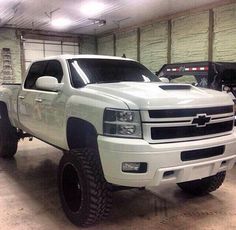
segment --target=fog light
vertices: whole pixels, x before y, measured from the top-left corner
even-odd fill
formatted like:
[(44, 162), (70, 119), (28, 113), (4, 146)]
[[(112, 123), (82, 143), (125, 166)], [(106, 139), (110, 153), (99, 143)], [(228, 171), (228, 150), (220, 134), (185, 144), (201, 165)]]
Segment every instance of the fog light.
[(147, 163), (139, 162), (123, 162), (122, 165), (122, 170), (123, 172), (136, 173), (143, 173), (147, 172)]

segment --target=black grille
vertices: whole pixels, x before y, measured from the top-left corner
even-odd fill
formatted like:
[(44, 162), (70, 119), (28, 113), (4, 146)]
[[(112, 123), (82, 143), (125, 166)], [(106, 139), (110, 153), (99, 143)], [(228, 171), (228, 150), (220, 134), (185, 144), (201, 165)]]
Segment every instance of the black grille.
[(210, 115), (219, 114), (232, 113), (233, 111), (233, 106), (225, 106), (221, 107), (217, 107), (203, 108), (185, 109), (179, 109), (161, 110), (150, 110), (149, 113), (150, 118), (167, 118), (186, 117), (193, 117), (197, 115), (198, 114), (205, 114)]
[(233, 128), (234, 121), (230, 121), (211, 124), (209, 124), (204, 127), (189, 126), (171, 127), (152, 127), (151, 130), (151, 138), (154, 140), (170, 139), (181, 138), (189, 138), (193, 137), (209, 135), (222, 133), (231, 131)]
[(225, 150), (225, 146), (217, 146), (219, 147), (214, 147), (210, 148), (195, 150), (185, 151), (181, 152), (181, 160), (183, 161), (187, 161), (201, 159), (212, 157), (216, 156), (221, 155), (223, 154)]

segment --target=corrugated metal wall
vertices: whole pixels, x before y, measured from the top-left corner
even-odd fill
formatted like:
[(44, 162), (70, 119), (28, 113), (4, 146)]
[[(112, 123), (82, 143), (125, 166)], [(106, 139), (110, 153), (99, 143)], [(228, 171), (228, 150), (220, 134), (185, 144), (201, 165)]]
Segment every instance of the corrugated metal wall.
[(167, 22), (163, 22), (144, 27), (140, 29), (140, 62), (147, 66), (150, 70), (155, 71), (160, 68), (163, 64), (167, 63), (167, 57), (168, 35), (168, 26)]
[(122, 56), (124, 53), (128, 59), (129, 58), (137, 60), (137, 32), (136, 30), (132, 30), (132, 31), (125, 32), (117, 34), (116, 39), (116, 56)]
[(182, 17), (172, 20), (172, 35), (171, 62), (199, 61), (208, 60), (208, 42), (209, 12), (202, 12), (204, 13)]
[[(204, 61), (213, 55), (213, 60), (218, 61), (222, 60), (227, 61), (236, 61), (236, 3), (213, 9), (214, 14), (214, 18), (212, 18), (214, 26), (213, 31), (213, 40), (209, 40), (209, 24), (211, 15), (208, 10), (200, 13), (175, 18), (171, 20), (171, 36), (168, 37), (168, 25), (167, 21), (154, 23), (154, 24), (146, 26), (140, 28), (140, 45), (138, 42), (137, 30), (133, 30), (128, 32), (116, 33), (117, 40), (115, 45), (118, 57), (125, 53), (127, 57), (137, 59), (138, 48), (140, 51), (140, 61), (153, 71), (157, 71), (162, 64), (167, 63), (167, 55), (170, 54), (171, 62)], [(105, 53), (109, 53), (113, 54), (113, 47), (108, 45)], [(213, 54), (209, 55), (208, 52), (212, 48), (208, 46), (213, 42)], [(172, 42), (169, 45), (172, 48), (168, 51), (168, 39)], [(98, 53), (100, 53), (100, 49), (98, 49)]]
[(109, 55), (113, 56), (114, 54), (113, 48), (114, 44), (113, 39), (113, 35), (109, 35), (104, 37), (98, 38), (97, 43), (98, 41), (98, 53), (102, 55)]
[(83, 54), (96, 54), (96, 41), (95, 37), (91, 36), (82, 36), (80, 39), (80, 53)]
[(214, 29), (214, 33), (213, 54), (213, 59), (217, 61), (236, 61), (236, 4), (232, 5), (229, 5), (215, 9), (214, 12), (214, 23), (215, 21)]

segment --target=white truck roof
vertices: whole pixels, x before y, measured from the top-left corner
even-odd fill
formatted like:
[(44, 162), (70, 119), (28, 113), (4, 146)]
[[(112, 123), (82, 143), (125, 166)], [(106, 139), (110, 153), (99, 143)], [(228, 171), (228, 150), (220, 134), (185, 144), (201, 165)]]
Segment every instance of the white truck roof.
[(63, 60), (70, 59), (84, 59), (82, 58), (91, 59), (107, 59), (118, 60), (135, 61), (135, 60), (127, 58), (113, 56), (101, 55), (90, 55), (86, 54), (76, 55), (62, 54), (64, 55), (52, 56), (46, 57), (42, 59), (36, 61), (48, 60), (53, 59), (59, 59)]

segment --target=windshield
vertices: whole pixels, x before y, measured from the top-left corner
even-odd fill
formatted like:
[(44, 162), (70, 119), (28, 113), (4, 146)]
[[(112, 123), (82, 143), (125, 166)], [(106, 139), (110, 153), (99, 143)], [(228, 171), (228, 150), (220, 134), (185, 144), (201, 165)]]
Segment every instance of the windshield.
[(110, 83), (126, 81), (137, 82), (144, 82), (159, 81), (156, 75), (155, 75), (145, 67), (137, 62), (125, 60), (103, 59), (88, 59), (82, 58), (84, 59), (74, 59), (68, 60), (70, 68), (73, 86), (77, 88), (89, 84)]

